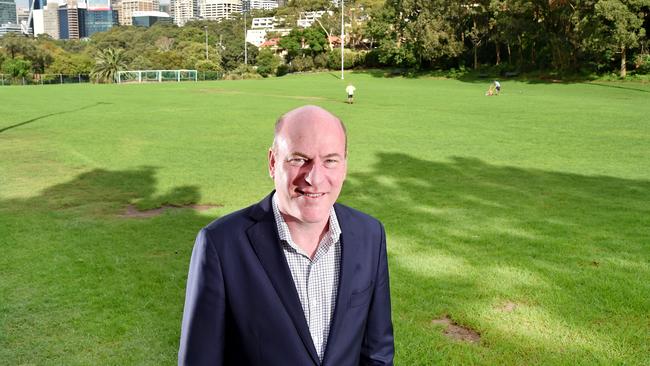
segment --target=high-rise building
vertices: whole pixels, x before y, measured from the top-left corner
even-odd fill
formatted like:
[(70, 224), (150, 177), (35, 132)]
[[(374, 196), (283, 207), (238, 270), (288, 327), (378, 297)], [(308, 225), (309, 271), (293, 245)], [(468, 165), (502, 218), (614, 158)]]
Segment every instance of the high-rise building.
[(9, 24), (7, 23), (18, 24), (17, 20), (16, 5), (14, 0), (0, 0), (0, 24)]
[(106, 31), (118, 24), (118, 15), (116, 11), (111, 10), (109, 0), (102, 0), (90, 1), (87, 3), (77, 3), (76, 0), (68, 0), (68, 4), (58, 8), (58, 30), (60, 39), (79, 39), (89, 37), (95, 33)]
[(37, 9), (32, 11), (32, 28), (34, 36), (37, 36), (45, 33), (44, 26), (44, 10), (42, 9)]
[(19, 24), (24, 21), (26, 22), (29, 16), (29, 9), (27, 8), (17, 7), (16, 12), (17, 21)]
[(119, 4), (118, 12), (119, 16), (119, 25), (132, 25), (132, 17), (134, 11), (154, 11), (159, 9), (159, 0), (122, 0)]
[(28, 3), (28, 9), (31, 9), (33, 2), (33, 9), (36, 10), (43, 9), (47, 4), (47, 0), (29, 0)]
[(118, 24), (118, 15), (116, 11), (110, 10), (92, 10), (88, 9), (85, 14), (84, 27), (84, 36), (89, 37), (93, 34), (99, 32), (103, 32), (108, 30), (114, 26)]
[(211, 20), (230, 19), (233, 13), (241, 13), (242, 9), (242, 4), (241, 0), (200, 0), (200, 14), (202, 18)]
[(175, 25), (182, 26), (188, 21), (199, 17), (199, 5), (198, 0), (174, 0), (171, 4), (171, 14), (172, 12)]
[(50, 36), (55, 39), (60, 39), (59, 30), (59, 15), (58, 11), (59, 5), (55, 2), (50, 2), (45, 6), (43, 10), (44, 26), (44, 32)]
[(66, 5), (59, 6), (59, 35), (60, 39), (78, 39), (86, 37), (85, 30), (86, 4), (84, 3), (79, 4), (76, 0), (68, 0)]

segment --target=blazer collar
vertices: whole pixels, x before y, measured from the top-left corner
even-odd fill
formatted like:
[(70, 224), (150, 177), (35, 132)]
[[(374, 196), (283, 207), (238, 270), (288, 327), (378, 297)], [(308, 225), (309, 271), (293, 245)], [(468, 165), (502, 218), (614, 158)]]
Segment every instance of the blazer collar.
[(272, 284), (299, 334), (302, 341), (315, 364), (321, 364), (312, 340), (300, 301), (285, 257), (283, 253), (272, 209), (271, 199), (274, 191), (253, 207), (250, 212), (250, 217), (257, 222), (247, 230), (247, 235), (258, 258), (265, 270)]

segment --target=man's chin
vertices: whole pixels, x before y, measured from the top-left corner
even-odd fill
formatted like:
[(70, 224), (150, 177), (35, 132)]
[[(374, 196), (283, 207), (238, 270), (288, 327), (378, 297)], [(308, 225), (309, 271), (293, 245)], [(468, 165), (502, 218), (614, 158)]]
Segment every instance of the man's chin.
[(310, 224), (315, 224), (324, 222), (328, 220), (330, 211), (328, 207), (328, 209), (318, 209), (320, 210), (306, 209), (308, 210), (303, 209), (299, 210), (300, 214), (299, 221)]

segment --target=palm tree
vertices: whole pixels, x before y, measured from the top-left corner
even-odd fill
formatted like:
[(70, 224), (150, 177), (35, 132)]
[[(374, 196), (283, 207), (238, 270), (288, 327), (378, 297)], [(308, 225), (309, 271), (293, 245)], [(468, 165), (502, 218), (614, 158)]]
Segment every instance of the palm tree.
[(124, 50), (120, 49), (106, 48), (108, 49), (100, 50), (95, 58), (96, 63), (92, 72), (91, 73), (91, 78), (97, 82), (106, 82), (110, 83), (115, 82), (118, 70), (119, 71), (126, 69), (126, 63), (124, 59)]

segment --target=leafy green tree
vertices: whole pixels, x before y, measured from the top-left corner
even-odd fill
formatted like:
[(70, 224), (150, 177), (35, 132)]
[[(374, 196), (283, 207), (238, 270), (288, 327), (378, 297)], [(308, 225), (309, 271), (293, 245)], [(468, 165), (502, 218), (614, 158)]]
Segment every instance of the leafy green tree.
[(204, 72), (205, 71), (219, 72), (223, 71), (222, 67), (219, 62), (211, 60), (201, 60), (196, 62), (195, 66), (196, 70)]
[(0, 37), (0, 46), (8, 55), (12, 59), (22, 54), (23, 55), (31, 53), (34, 51), (34, 47), (30, 39), (21, 35), (10, 33)]
[(325, 51), (328, 43), (324, 31), (321, 29), (314, 26), (305, 29), (295, 28), (287, 35), (281, 38), (278, 45), (287, 51), (287, 59), (290, 61), (297, 57), (305, 55), (314, 56)]
[(610, 48), (615, 47), (620, 51), (620, 77), (625, 77), (627, 72), (627, 51), (631, 48), (637, 47), (641, 39), (645, 37), (645, 29), (642, 27), (645, 14), (640, 10), (650, 7), (650, 0), (599, 0), (595, 6), (596, 16), (603, 21), (604, 25), (600, 32), (606, 37)]
[(147, 70), (154, 69), (153, 64), (148, 57), (143, 54), (139, 55), (129, 63), (129, 69), (132, 70)]
[(97, 82), (105, 82), (110, 83), (115, 82), (117, 76), (117, 72), (126, 69), (126, 63), (124, 57), (124, 51), (121, 49), (108, 48), (104, 50), (100, 50), (95, 58), (96, 62), (91, 74), (91, 78)]
[(76, 54), (63, 51), (54, 55), (54, 61), (50, 64), (46, 70), (47, 73), (72, 75), (79, 74), (89, 74), (93, 68), (94, 60), (85, 54)]
[(31, 66), (32, 66), (30, 61), (26, 60), (17, 57), (6, 59), (2, 64), (2, 69), (3, 73), (9, 74), (11, 77), (15, 78), (28, 77), (30, 74)]
[(272, 74), (276, 74), (278, 67), (281, 62), (281, 58), (273, 51), (267, 48), (262, 48), (257, 57), (257, 72), (264, 77), (266, 77)]

